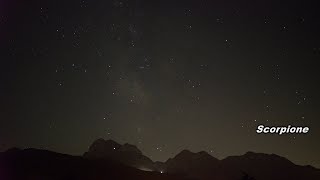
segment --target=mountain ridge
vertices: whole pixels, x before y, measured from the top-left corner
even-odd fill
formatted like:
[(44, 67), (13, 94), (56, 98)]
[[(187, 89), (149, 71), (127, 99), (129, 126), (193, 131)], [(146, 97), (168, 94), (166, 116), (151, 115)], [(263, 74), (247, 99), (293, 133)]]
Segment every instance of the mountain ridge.
[[(167, 160), (163, 161), (151, 161), (156, 162), (164, 163), (171, 159), (172, 159), (183, 154), (198, 155), (202, 155), (210, 157), (220, 161), (223, 161), (232, 157), (246, 157), (248, 158), (252, 156), (262, 157), (266, 158), (267, 157), (272, 157), (281, 159), (285, 161), (287, 161), (293, 164), (293, 165), (300, 166), (304, 167), (305, 166), (315, 169), (320, 170), (320, 168), (315, 167), (311, 165), (299, 165), (294, 163), (285, 157), (272, 153), (271, 154), (267, 153), (263, 153), (251, 151), (248, 151), (243, 154), (237, 155), (231, 155), (221, 159), (219, 159), (211, 155), (207, 152), (202, 150), (203, 151), (194, 152), (190, 150), (186, 149), (184, 149), (172, 157), (169, 157)], [(91, 147), (94, 145), (97, 140), (101, 141), (102, 140), (108, 143), (110, 142), (116, 144), (116, 146), (118, 149), (122, 149), (119, 147), (125, 146), (130, 147), (134, 147), (138, 153), (143, 155), (142, 151), (136, 146), (128, 143), (124, 143), (123, 145), (120, 144), (115, 141), (111, 140), (112, 139), (104, 140), (103, 138), (99, 138), (91, 144), (90, 148)], [(85, 152), (84, 154), (88, 153), (89, 152)]]
[(37, 179), (60, 180), (74, 179), (77, 180), (92, 180), (115, 179), (150, 180), (148, 179), (163, 180), (188, 180), (185, 178), (166, 174), (162, 174), (158, 172), (148, 172), (142, 171), (115, 161), (100, 159), (90, 160), (80, 156), (75, 156), (53, 152), (46, 150), (41, 150), (32, 148), (24, 149), (19, 149), (15, 148), (0, 153), (0, 180), (20, 180)]
[[(163, 172), (171, 174), (179, 174), (189, 178), (212, 179), (212, 178), (229, 180), (234, 179), (239, 179), (243, 174), (247, 174), (252, 178), (264, 180), (270, 179), (297, 179), (306, 177), (306, 174), (314, 174), (309, 177), (309, 179), (314, 179), (311, 177), (315, 176), (320, 179), (320, 170), (311, 166), (301, 166), (295, 164), (286, 158), (275, 154), (259, 153), (249, 151), (242, 155), (234, 156), (229, 156), (223, 159), (219, 159), (214, 157), (207, 152), (203, 151), (195, 152), (186, 149), (181, 151), (173, 157), (163, 162), (153, 161), (146, 156), (135, 146), (127, 143), (123, 145), (117, 144), (119, 150), (114, 149), (117, 153), (108, 154), (106, 151), (104, 157), (109, 157), (111, 156), (117, 160), (116, 154), (121, 157), (128, 157), (128, 153), (130, 153), (133, 160), (142, 164), (135, 164), (134, 167), (144, 170)], [(119, 161), (127, 165), (132, 166), (132, 162), (128, 162), (126, 158), (118, 158)], [(133, 147), (134, 152), (130, 151), (120, 151), (123, 146)], [(86, 158), (95, 157), (94, 152), (90, 152), (91, 145), (89, 150), (86, 154)], [(140, 159), (143, 158), (148, 159), (148, 163), (144, 163)], [(106, 140), (106, 146), (112, 146)], [(91, 146), (95, 146), (95, 142)]]
[[(29, 161), (35, 164), (44, 163), (41, 157), (47, 158), (49, 163), (56, 165), (51, 167), (56, 170), (65, 172), (59, 168), (56, 161), (63, 162), (64, 165), (81, 163), (81, 166), (76, 165), (76, 167), (85, 168), (90, 164), (97, 164), (98, 170), (105, 166), (115, 166), (116, 171), (121, 172), (134, 171), (133, 174), (142, 174), (149, 177), (149, 174), (143, 174), (143, 172), (148, 172), (158, 174), (167, 174), (171, 176), (189, 179), (194, 179), (207, 180), (211, 179), (228, 180), (247, 179), (266, 180), (270, 179), (277, 180), (283, 179), (298, 180), (315, 180), (320, 179), (320, 170), (310, 165), (306, 166), (297, 165), (286, 158), (275, 154), (258, 153), (249, 151), (242, 155), (234, 156), (229, 156), (221, 160), (214, 157), (205, 151), (193, 152), (189, 150), (184, 150), (164, 162), (153, 161), (142, 153), (137, 146), (126, 143), (122, 145), (112, 140), (105, 140), (101, 138), (94, 141), (85, 153), (81, 156), (73, 156), (54, 152), (46, 150), (39, 150), (31, 148), (25, 149), (12, 148), (4, 152), (0, 153), (0, 160), (7, 156), (14, 156), (13, 160), (18, 159), (26, 165)], [(71, 174), (78, 172), (73, 166)], [(105, 177), (106, 175), (98, 171), (99, 176)], [(36, 166), (42, 171), (42, 167)], [(50, 171), (45, 168), (45, 172)], [(95, 170), (90, 168), (90, 172)], [(35, 157), (34, 161), (31, 157)]]

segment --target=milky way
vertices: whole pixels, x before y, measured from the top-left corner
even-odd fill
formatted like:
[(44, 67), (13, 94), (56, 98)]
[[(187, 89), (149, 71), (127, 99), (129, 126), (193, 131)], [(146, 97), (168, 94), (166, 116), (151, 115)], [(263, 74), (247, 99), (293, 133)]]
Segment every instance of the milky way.
[[(70, 154), (82, 154), (95, 139), (103, 138), (136, 145), (153, 160), (166, 160), (185, 148), (194, 151), (204, 150), (218, 158), (242, 154), (248, 151), (279, 154), (299, 164), (309, 164), (320, 167), (320, 145), (318, 139), (320, 133), (319, 112), (319, 83), (317, 62), (320, 56), (319, 13), (315, 5), (292, 1), (285, 2), (269, 1), (264, 3), (229, 1), (162, 1), (154, 2), (139, 0), (90, 1), (86, 0), (56, 1), (36, 1), (28, 2), (16, 0), (1, 6), (7, 10), (0, 12), (1, 64), (0, 113), (0, 143), (1, 150), (14, 146), (42, 148)], [(256, 134), (256, 128), (261, 124), (268, 126), (308, 126), (311, 130), (306, 134)]]

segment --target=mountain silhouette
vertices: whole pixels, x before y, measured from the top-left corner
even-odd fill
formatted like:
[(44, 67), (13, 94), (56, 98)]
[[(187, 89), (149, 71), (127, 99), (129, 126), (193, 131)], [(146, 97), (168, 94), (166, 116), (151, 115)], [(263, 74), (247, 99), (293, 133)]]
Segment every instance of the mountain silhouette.
[(21, 150), (17, 149), (13, 149), (2, 153), (0, 153), (0, 179), (3, 180), (73, 180), (105, 180), (109, 179), (116, 180), (124, 180), (128, 179), (133, 180), (187, 180), (174, 175), (162, 174), (158, 172), (150, 172), (142, 171), (115, 161), (103, 159), (90, 160), (84, 157), (67, 155), (44, 150), (30, 149)]
[[(300, 166), (296, 165), (287, 159), (283, 157), (273, 154), (268, 154), (249, 152), (240, 156), (231, 156), (224, 159), (220, 160), (203, 151), (196, 153), (187, 150), (183, 150), (174, 157), (169, 159), (165, 162), (152, 162), (152, 160), (142, 154), (142, 152), (135, 146), (126, 144), (122, 145), (109, 140), (107, 141), (99, 139), (90, 146), (89, 151), (85, 153), (85, 157), (95, 157), (110, 158), (114, 160), (125, 164), (132, 167), (139, 168), (144, 167), (144, 170), (150, 170), (172, 174), (176, 174), (184, 177), (202, 179), (210, 179), (233, 180), (245, 178), (250, 179), (267, 180), (271, 179), (275, 180), (279, 179), (292, 179), (296, 180), (301, 179), (320, 179), (320, 171), (317, 169), (310, 166)], [(132, 148), (124, 148), (126, 146)], [(116, 150), (112, 148), (116, 146)], [(123, 148), (127, 150), (121, 150)]]
[(142, 154), (142, 153), (136, 146), (128, 144), (121, 145), (111, 140), (98, 139), (90, 146), (88, 152), (84, 152), (84, 157), (90, 159), (107, 159), (116, 161), (135, 168), (147, 171), (155, 171), (158, 169), (156, 169), (153, 161), (147, 157)]
[(206, 152), (202, 151), (197, 153), (194, 153), (188, 150), (184, 150), (178, 154), (173, 158), (168, 159), (165, 163), (166, 167), (166, 172), (174, 174), (181, 174), (191, 178), (208, 179), (219, 179), (223, 180), (232, 179), (237, 179), (241, 177), (241, 172), (236, 169), (225, 167), (218, 159), (213, 157)]
[(320, 170), (310, 166), (302, 166), (296, 165), (287, 159), (283, 157), (273, 154), (256, 153), (252, 152), (248, 152), (241, 156), (230, 156), (222, 160), (222, 164), (227, 164), (228, 166), (238, 168), (259, 180), (280, 179), (296, 180), (309, 179), (311, 180), (316, 179), (320, 179)]
[(125, 179), (145, 179), (174, 180), (178, 179), (219, 180), (313, 180), (320, 180), (320, 170), (310, 166), (300, 166), (295, 164), (283, 157), (273, 154), (267, 154), (251, 152), (238, 156), (230, 156), (224, 159), (220, 160), (203, 151), (196, 153), (186, 150), (181, 151), (180, 153), (164, 162), (154, 162), (143, 154), (136, 146), (128, 144), (120, 144), (111, 140), (97, 139), (89, 148), (87, 152), (82, 156), (73, 156), (44, 150), (28, 149), (23, 150), (14, 148), (0, 154), (0, 180), (12, 180), (47, 179), (51, 180), (70, 179), (80, 180)]

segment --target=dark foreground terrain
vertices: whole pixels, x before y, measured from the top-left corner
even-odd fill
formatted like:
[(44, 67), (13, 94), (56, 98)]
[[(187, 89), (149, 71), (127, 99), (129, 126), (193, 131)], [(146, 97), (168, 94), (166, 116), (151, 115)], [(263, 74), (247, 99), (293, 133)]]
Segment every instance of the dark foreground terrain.
[(110, 160), (89, 160), (82, 157), (78, 157), (40, 150), (32, 149), (25, 150), (11, 150), (2, 154), (1, 157), (1, 174), (0, 179), (3, 180), (99, 180), (106, 179), (114, 180), (131, 179), (148, 180), (152, 179), (157, 180), (182, 180), (183, 178), (168, 175), (157, 172), (149, 172), (143, 171), (130, 167), (121, 164)]
[(231, 156), (221, 160), (215, 158), (203, 151), (196, 153), (184, 150), (174, 157), (169, 159), (165, 162), (154, 162), (143, 154), (136, 146), (128, 144), (121, 145), (111, 140), (97, 139), (90, 147), (88, 151), (82, 156), (74, 156), (62, 154), (44, 150), (30, 149), (21, 150), (19, 149), (11, 149), (0, 154), (0, 180), (100, 180), (123, 180), (128, 179), (151, 180), (183, 180), (192, 179), (207, 180), (211, 179), (224, 180), (320, 180), (320, 170), (310, 166), (299, 166), (284, 158), (277, 155), (249, 152), (241, 156)]

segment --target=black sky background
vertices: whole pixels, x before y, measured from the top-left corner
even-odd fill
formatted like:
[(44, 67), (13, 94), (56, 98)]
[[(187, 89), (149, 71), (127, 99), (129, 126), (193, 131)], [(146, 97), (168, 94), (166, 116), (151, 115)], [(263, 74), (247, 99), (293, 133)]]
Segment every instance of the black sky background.
[[(1, 66), (0, 105), (0, 149), (4, 150), (13, 146), (42, 148), (70, 154), (82, 154), (94, 140), (100, 137), (137, 145), (145, 154), (155, 160), (166, 160), (185, 148), (194, 151), (204, 150), (218, 158), (241, 154), (250, 151), (279, 154), (301, 165), (310, 164), (320, 168), (320, 153), (319, 90), (320, 24), (317, 4), (310, 1), (170, 1), (125, 0), (93, 1), (80, 0), (60, 1), (18, 1), (1, 0), (0, 23)], [(310, 132), (305, 135), (274, 135), (256, 134), (255, 129), (261, 124), (272, 126), (279, 125), (301, 125), (310, 127)]]

